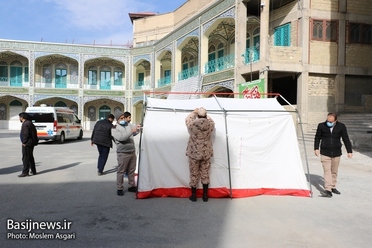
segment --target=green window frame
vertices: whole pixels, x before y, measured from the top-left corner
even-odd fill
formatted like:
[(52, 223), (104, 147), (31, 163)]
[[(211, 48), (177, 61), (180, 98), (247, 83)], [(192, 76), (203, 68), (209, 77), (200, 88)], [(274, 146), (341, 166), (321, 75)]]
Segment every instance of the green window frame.
[(290, 23), (286, 23), (288, 24), (285, 24), (274, 29), (274, 46), (290, 46), (291, 44), (291, 27)]

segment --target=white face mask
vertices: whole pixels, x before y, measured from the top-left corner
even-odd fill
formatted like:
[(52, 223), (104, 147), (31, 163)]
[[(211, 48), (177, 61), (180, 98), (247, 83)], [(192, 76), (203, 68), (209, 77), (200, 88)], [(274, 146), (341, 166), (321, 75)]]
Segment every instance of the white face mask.
[(326, 124), (329, 128), (333, 127), (334, 125), (334, 123), (327, 121)]

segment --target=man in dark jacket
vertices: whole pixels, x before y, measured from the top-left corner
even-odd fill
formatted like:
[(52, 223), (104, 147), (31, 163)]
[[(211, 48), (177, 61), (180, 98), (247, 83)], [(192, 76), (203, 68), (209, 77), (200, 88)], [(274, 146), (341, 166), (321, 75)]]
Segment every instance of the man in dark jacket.
[(342, 139), (347, 151), (348, 158), (352, 158), (352, 148), (350, 140), (347, 131), (346, 126), (342, 123), (337, 121), (337, 115), (334, 113), (329, 113), (325, 122), (319, 123), (317, 129), (314, 141), (314, 147), (315, 155), (321, 157), (321, 162), (323, 166), (324, 171), (325, 191), (321, 194), (326, 197), (332, 197), (332, 193), (341, 194), (336, 188), (337, 178), (338, 169), (342, 153), (341, 149), (342, 145), (340, 140)]
[(19, 114), (19, 119), (22, 124), (20, 135), (20, 137), (22, 144), (22, 155), (23, 169), (22, 173), (17, 177), (24, 177), (29, 176), (29, 174), (30, 168), (33, 175), (37, 175), (36, 169), (35, 162), (33, 154), (34, 147), (39, 144), (38, 143), (39, 139), (38, 141), (37, 133), (36, 129), (34, 125), (28, 118), (28, 114), (24, 112), (23, 112)]
[(99, 154), (97, 167), (98, 171), (98, 175), (104, 175), (103, 171), (108, 158), (109, 152), (110, 152), (110, 148), (112, 148), (112, 139), (111, 130), (113, 126), (112, 124), (114, 119), (115, 118), (113, 114), (109, 114), (107, 118), (102, 120), (97, 121), (94, 127), (91, 138), (91, 143), (92, 147), (96, 143)]

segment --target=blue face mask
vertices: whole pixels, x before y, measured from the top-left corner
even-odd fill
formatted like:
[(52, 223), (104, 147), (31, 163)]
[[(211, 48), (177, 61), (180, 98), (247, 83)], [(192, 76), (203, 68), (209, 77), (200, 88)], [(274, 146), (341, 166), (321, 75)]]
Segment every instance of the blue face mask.
[(124, 120), (122, 120), (118, 123), (123, 126), (126, 124), (126, 121)]
[(327, 120), (326, 125), (330, 128), (334, 126), (334, 123), (330, 122), (329, 123)]

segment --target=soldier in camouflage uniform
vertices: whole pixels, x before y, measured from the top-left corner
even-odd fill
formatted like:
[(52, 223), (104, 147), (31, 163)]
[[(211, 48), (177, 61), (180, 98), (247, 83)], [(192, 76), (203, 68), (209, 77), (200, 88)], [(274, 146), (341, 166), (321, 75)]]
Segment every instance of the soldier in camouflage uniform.
[(196, 189), (200, 179), (203, 185), (203, 201), (208, 201), (208, 185), (210, 181), (209, 176), (210, 163), (210, 159), (213, 155), (213, 148), (211, 140), (211, 135), (214, 130), (215, 125), (213, 120), (208, 116), (206, 110), (202, 108), (197, 108), (191, 113), (187, 116), (185, 121), (190, 135), (187, 147), (186, 154), (189, 158), (190, 178), (191, 195), (189, 199), (194, 202), (196, 201)]

